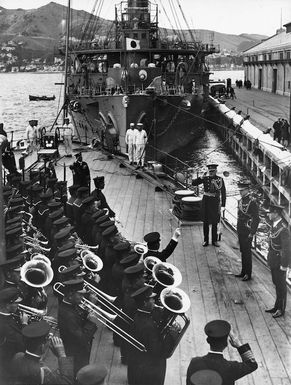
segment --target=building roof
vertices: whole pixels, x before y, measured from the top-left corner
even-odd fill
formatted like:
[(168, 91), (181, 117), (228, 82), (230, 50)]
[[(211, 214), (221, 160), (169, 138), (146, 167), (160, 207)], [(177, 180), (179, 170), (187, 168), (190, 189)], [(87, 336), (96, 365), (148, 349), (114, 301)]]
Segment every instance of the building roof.
[(244, 55), (248, 55), (262, 53), (276, 50), (282, 50), (291, 49), (291, 32), (287, 33), (285, 29), (284, 31), (278, 33), (249, 49), (245, 51), (244, 50)]

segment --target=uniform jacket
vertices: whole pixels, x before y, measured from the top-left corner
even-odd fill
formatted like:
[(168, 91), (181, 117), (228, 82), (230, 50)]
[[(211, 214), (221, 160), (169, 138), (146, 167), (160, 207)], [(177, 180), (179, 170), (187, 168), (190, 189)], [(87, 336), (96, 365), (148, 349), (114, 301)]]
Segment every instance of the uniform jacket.
[(97, 329), (96, 325), (83, 316), (81, 311), (80, 311), (73, 305), (62, 302), (59, 304), (58, 317), (58, 322), (60, 333), (60, 337), (62, 338), (67, 356), (72, 356), (74, 359), (75, 372), (79, 368), (88, 364), (90, 356), (91, 346), (94, 334)]
[(125, 139), (125, 143), (129, 145), (135, 144), (135, 141), (136, 131), (139, 131), (135, 129), (134, 130), (130, 129), (129, 128), (126, 132)]
[(62, 357), (58, 359), (58, 369), (54, 370), (50, 370), (47, 366), (43, 366), (39, 358), (31, 355), (27, 352), (23, 353), (17, 353), (14, 358), (12, 362), (12, 366), (16, 375), (14, 385), (53, 385), (74, 384), (73, 363), (72, 358), (68, 357)]
[(171, 239), (169, 243), (164, 250), (160, 251), (156, 250), (148, 250), (148, 251), (146, 254), (145, 253), (143, 258), (147, 257), (148, 256), (154, 256), (158, 258), (163, 262), (165, 262), (170, 256), (172, 254), (178, 243), (178, 242), (172, 239)]
[(291, 249), (290, 238), (290, 234), (288, 230), (285, 226), (282, 220), (275, 225), (277, 226), (271, 228), (269, 236), (269, 248), (267, 260), (269, 265), (271, 269), (274, 268), (278, 268), (281, 266), (286, 267), (290, 264), (290, 260), (291, 256), (290, 255)]
[[(216, 176), (212, 177), (208, 176), (205, 176), (192, 180), (192, 185), (197, 186), (203, 183), (204, 189), (204, 193), (202, 201), (201, 211), (202, 221), (212, 224), (218, 223), (220, 220), (220, 206), (225, 207), (226, 199), (226, 191), (224, 181), (222, 177)], [(211, 193), (211, 196), (206, 195)]]
[(259, 210), (257, 202), (249, 197), (246, 197), (241, 199), (238, 203), (238, 222), (237, 226), (239, 231), (250, 233), (254, 235), (256, 233), (259, 223), (260, 220), (259, 215)]
[(166, 371), (166, 359), (164, 353), (164, 343), (159, 329), (152, 317), (150, 312), (148, 312), (138, 309), (134, 317), (134, 321), (131, 333), (140, 342), (145, 345), (147, 352), (141, 352), (133, 347), (130, 347), (128, 361), (128, 383), (131, 385), (163, 385)]
[(106, 200), (105, 196), (102, 192), (101, 190), (96, 188), (91, 194), (91, 195), (99, 201), (100, 201), (100, 204), (99, 209), (108, 209), (109, 211), (109, 217), (115, 217), (115, 213), (114, 212), (109, 206)]
[(206, 356), (192, 358), (189, 366), (187, 372), (187, 376), (186, 385), (192, 385), (190, 379), (192, 375), (196, 372), (200, 370), (208, 369), (213, 370), (219, 373), (223, 380), (222, 385), (231, 385), (235, 384), (235, 381), (244, 376), (256, 370), (258, 366), (254, 358), (248, 359), (248, 355), (251, 351), (248, 344), (244, 344), (246, 345), (241, 346), (238, 350), (241, 355), (243, 362), (233, 361), (229, 361), (224, 358), (222, 354), (218, 354), (210, 352)]
[(22, 326), (12, 315), (8, 315), (0, 314), (0, 369), (4, 371), (4, 368), (8, 370), (8, 368), (13, 357), (17, 352), (24, 352), (24, 345), (23, 338), (21, 332)]
[(72, 166), (70, 166), (71, 171), (72, 169), (73, 177), (73, 184), (78, 184), (76, 185), (87, 187), (89, 186), (90, 178), (90, 171), (87, 163), (83, 161), (81, 162), (74, 162)]

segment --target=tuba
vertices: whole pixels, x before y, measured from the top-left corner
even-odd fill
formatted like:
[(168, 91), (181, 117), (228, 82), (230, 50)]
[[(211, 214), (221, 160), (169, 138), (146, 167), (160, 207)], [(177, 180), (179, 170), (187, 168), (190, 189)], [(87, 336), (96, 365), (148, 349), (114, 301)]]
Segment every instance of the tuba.
[(42, 260), (36, 259), (27, 262), (21, 267), (20, 274), (21, 280), (29, 286), (39, 288), (46, 286), (52, 281), (54, 274), (52, 269), (50, 265)]
[[(180, 288), (173, 287), (163, 289), (160, 295), (160, 301), (163, 307), (163, 317), (160, 326), (161, 330), (161, 334), (164, 341), (164, 353), (167, 358), (171, 357), (186, 331), (190, 323), (189, 319), (184, 313), (189, 309), (191, 305), (189, 296)], [(183, 320), (184, 324), (182, 327), (177, 321), (178, 316)]]
[(50, 266), (51, 266), (51, 262), (49, 258), (42, 254), (36, 253), (35, 253), (31, 255), (31, 261), (33, 261), (37, 260), (42, 261)]
[(134, 245), (134, 251), (141, 256), (141, 259), (144, 257), (142, 256), (148, 252), (148, 248), (145, 244), (141, 243), (138, 243)]
[(103, 263), (100, 257), (99, 257), (91, 251), (87, 249), (88, 250), (82, 250), (80, 254), (81, 260), (82, 258), (83, 265), (86, 269), (94, 273), (98, 272), (98, 271), (102, 270), (103, 266)]
[(145, 272), (145, 276), (146, 284), (151, 286), (154, 285), (155, 282), (153, 282), (154, 280), (152, 276), (153, 269), (155, 265), (162, 262), (160, 259), (154, 256), (147, 256), (144, 260)]
[(171, 264), (166, 262), (162, 262), (154, 265), (152, 272), (152, 275), (155, 282), (154, 291), (159, 293), (162, 289), (171, 287), (175, 287), (180, 285), (182, 281), (182, 277), (181, 273), (178, 268)]

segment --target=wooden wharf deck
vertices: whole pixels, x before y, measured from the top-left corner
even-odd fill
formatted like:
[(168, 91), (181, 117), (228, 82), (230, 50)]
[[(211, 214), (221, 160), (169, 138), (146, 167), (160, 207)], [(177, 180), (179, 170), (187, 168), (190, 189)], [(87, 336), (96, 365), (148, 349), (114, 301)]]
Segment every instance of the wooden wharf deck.
[(255, 89), (247, 90), (244, 88), (239, 89), (235, 87), (236, 99), (226, 99), (226, 105), (230, 108), (235, 106), (237, 113), (240, 109), (244, 116), (249, 113), (250, 117), (250, 122), (258, 128), (262, 130), (272, 127), (274, 122), (279, 118), (284, 118), (290, 121), (290, 97), (279, 95), (272, 93)]
[[(182, 274), (183, 280), (180, 286), (190, 297), (191, 307), (187, 314), (192, 319), (189, 327), (172, 357), (167, 360), (167, 371), (165, 385), (186, 385), (186, 373), (191, 357), (207, 354), (208, 346), (203, 329), (207, 322), (214, 319), (227, 319), (244, 343), (249, 342), (260, 367), (252, 374), (236, 382), (242, 385), (291, 385), (291, 303), (289, 294), (286, 316), (275, 320), (263, 310), (272, 306), (274, 302), (274, 289), (268, 268), (257, 260), (253, 260), (253, 281), (243, 282), (232, 275), (240, 270), (240, 257), (236, 238), (229, 231), (224, 230), (220, 248), (211, 246), (204, 248), (202, 244), (202, 225), (198, 223), (192, 226), (182, 226), (182, 234), (178, 246), (168, 261), (179, 268)], [(105, 175), (105, 193), (107, 200), (121, 223), (117, 226), (124, 237), (135, 242), (142, 241), (144, 234), (150, 231), (160, 231), (162, 239), (162, 247), (166, 246), (178, 224), (178, 220), (169, 211), (172, 205), (170, 196), (165, 192), (155, 192), (155, 186), (144, 179), (137, 179), (131, 168), (120, 168), (119, 159), (108, 160), (104, 154), (91, 150), (83, 153), (83, 158), (89, 165), (91, 172), (91, 179), (98, 175)], [(112, 333), (106, 327), (99, 325), (92, 347), (91, 361), (104, 364), (108, 368), (107, 385), (127, 385), (127, 367), (121, 364), (119, 348), (113, 346)], [(58, 162), (57, 171), (60, 180), (63, 176), (63, 162), (70, 165), (75, 158), (63, 158)], [(230, 347), (225, 352), (225, 358), (240, 360), (239, 355), (234, 348)], [(55, 315), (57, 303), (54, 297), (50, 296), (50, 313)], [(68, 168), (67, 173), (68, 187), (72, 182), (72, 175)]]

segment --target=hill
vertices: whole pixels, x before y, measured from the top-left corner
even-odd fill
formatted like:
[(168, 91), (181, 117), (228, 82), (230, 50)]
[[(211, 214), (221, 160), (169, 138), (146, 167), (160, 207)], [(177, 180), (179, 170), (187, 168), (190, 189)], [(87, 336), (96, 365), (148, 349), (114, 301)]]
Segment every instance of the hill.
[[(51, 53), (65, 35), (64, 26), (64, 20), (66, 17), (67, 7), (54, 2), (52, 2), (44, 6), (34, 9), (27, 10), (19, 9), (6, 9), (0, 6), (0, 43), (6, 42), (12, 40), (15, 42), (23, 42), (23, 49), (35, 52)], [(192, 30), (196, 39), (205, 43), (213, 42), (215, 45), (219, 45), (221, 50), (226, 50), (238, 53), (256, 44), (267, 37), (262, 35), (251, 34), (231, 35), (208, 30)], [(90, 13), (78, 10), (72, 10), (72, 25), (71, 32), (72, 36), (77, 37), (81, 36), (87, 21), (89, 20)], [(112, 26), (112, 21), (107, 20), (93, 16), (99, 27), (98, 35), (106, 35), (106, 31)], [(173, 34), (173, 31), (169, 29), (161, 29), (161, 31), (169, 35)], [(185, 31), (188, 40), (192, 39), (189, 31)]]

